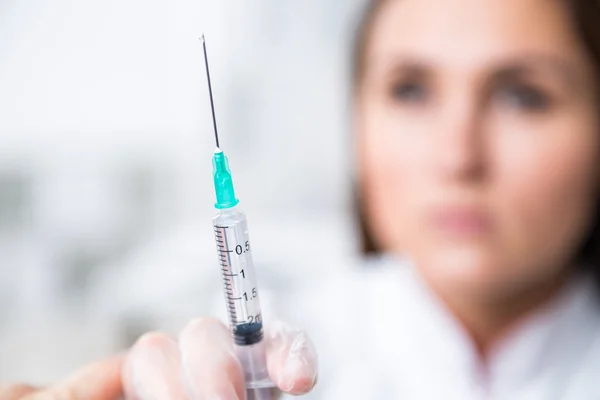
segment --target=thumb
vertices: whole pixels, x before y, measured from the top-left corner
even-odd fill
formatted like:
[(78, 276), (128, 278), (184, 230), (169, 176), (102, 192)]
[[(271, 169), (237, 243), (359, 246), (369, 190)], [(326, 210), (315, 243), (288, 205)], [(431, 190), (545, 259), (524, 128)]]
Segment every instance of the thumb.
[(318, 363), (316, 350), (312, 342), (304, 331), (294, 329), (281, 322), (275, 322), (270, 325), (270, 329), (267, 332), (267, 367), (272, 378), (277, 385), (282, 391), (295, 395), (300, 395), (305, 394), (311, 391), (316, 383), (318, 372)]
[(125, 355), (119, 355), (89, 365), (83, 368), (61, 383), (52, 386), (44, 390), (24, 397), (23, 400), (47, 400), (62, 399), (85, 400), (114, 400), (120, 398), (122, 394), (121, 369)]

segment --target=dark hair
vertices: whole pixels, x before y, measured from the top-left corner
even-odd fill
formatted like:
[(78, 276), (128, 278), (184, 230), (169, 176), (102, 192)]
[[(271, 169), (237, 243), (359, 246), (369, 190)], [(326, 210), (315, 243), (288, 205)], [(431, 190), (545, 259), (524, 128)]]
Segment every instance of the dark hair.
[[(565, 0), (567, 4), (574, 26), (581, 41), (595, 65), (597, 75), (600, 79), (600, 0)], [(352, 74), (354, 93), (356, 93), (364, 74), (366, 53), (370, 34), (378, 13), (382, 6), (388, 0), (372, 0), (368, 4), (357, 29), (354, 44), (354, 49), (352, 57)], [(600, 197), (596, 203), (596, 211), (592, 221), (590, 231), (581, 245), (575, 260), (583, 267), (593, 269), (598, 282), (600, 283), (600, 255), (597, 249), (600, 244)], [(374, 240), (365, 211), (364, 203), (359, 185), (355, 186), (355, 206), (361, 238), (361, 250), (364, 255), (373, 255), (380, 254), (382, 250), (379, 244)], [(600, 97), (600, 87), (598, 92)]]

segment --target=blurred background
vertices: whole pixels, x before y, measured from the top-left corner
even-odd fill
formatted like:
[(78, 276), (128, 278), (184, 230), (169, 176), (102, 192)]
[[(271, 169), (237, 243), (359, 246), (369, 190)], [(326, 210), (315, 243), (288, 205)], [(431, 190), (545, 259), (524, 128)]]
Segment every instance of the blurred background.
[(352, 147), (348, 105), (348, 64), (352, 33), (362, 0), (245, 1), (225, 0), (0, 0), (0, 381), (19, 380), (41, 385), (63, 377), (79, 365), (127, 347), (142, 333), (153, 328), (175, 333), (191, 316), (212, 314), (224, 317), (225, 312), (211, 222), (214, 201), (211, 159), (214, 143), (199, 34), (206, 33), (222, 148), (228, 153), (241, 206), (248, 216), (265, 317), (282, 315), (287, 305), (285, 293), (297, 285), (308, 285), (325, 269), (343, 268), (356, 249), (351, 205), (352, 179)]

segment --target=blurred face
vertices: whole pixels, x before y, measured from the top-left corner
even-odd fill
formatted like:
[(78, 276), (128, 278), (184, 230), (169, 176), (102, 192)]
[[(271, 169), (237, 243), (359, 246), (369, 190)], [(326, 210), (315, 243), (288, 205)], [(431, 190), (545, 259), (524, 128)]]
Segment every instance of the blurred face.
[(357, 89), (357, 117), (360, 179), (372, 233), (385, 250), (409, 255), (429, 283), (440, 290), (507, 296), (558, 276), (565, 269), (587, 232), (594, 208), (598, 176), (598, 126), (594, 74), (591, 63), (577, 38), (565, 6), (561, 1), (535, 0), (388, 0), (380, 9), (368, 37), (364, 73)]

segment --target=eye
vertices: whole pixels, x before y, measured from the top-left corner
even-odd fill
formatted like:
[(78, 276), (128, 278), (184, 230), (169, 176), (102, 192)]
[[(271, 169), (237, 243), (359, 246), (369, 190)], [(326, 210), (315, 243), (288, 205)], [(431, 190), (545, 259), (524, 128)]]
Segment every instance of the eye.
[(399, 102), (416, 103), (424, 102), (427, 98), (428, 94), (427, 88), (421, 82), (415, 81), (407, 81), (403, 82), (398, 82), (393, 84), (391, 88), (391, 96), (394, 100)]
[(543, 112), (548, 110), (551, 105), (550, 97), (543, 91), (530, 85), (520, 84), (510, 84), (503, 87), (497, 92), (497, 99), (511, 108), (528, 112)]

